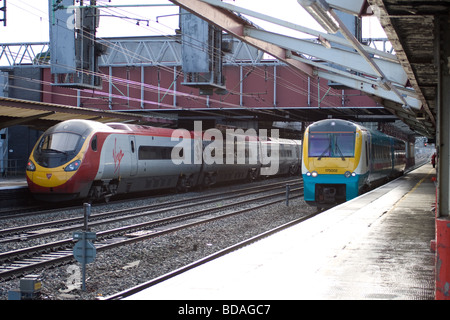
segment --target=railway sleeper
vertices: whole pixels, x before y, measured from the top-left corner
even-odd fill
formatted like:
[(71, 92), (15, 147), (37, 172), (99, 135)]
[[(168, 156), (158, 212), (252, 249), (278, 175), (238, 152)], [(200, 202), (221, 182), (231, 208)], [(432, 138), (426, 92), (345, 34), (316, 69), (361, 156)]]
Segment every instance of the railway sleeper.
[(32, 263), (27, 263), (21, 262), (23, 263), (17, 262), (11, 264), (8, 266), (12, 269), (21, 268), (21, 267), (30, 265)]
[(45, 261), (48, 259), (41, 257), (38, 257), (34, 258), (30, 258), (24, 259), (20, 261), (15, 262), (17, 263), (21, 263), (26, 264), (40, 262)]

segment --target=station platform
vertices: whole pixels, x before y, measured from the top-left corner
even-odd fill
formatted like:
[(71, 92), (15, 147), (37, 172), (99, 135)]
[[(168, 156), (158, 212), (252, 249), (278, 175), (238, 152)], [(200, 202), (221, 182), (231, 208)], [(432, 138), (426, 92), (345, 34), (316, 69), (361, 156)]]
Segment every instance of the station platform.
[(133, 300), (299, 300), (319, 299), (336, 300), (340, 299), (367, 300), (373, 299), (382, 300), (426, 300), (435, 298), (435, 256), (430, 247), (430, 243), (435, 237), (435, 214), (433, 210), (436, 189), (432, 178), (437, 174), (430, 164), (426, 164), (412, 172), (362, 196), (323, 212), (310, 219), (264, 239), (134, 294), (124, 299)]
[(10, 190), (24, 188), (28, 188), (27, 182), (25, 177), (10, 177), (6, 178), (0, 178), (0, 190)]
[(29, 191), (26, 179), (24, 176), (13, 176), (8, 178), (0, 177), (0, 212), (9, 210), (9, 208), (14, 207), (21, 206), (28, 203), (32, 198)]

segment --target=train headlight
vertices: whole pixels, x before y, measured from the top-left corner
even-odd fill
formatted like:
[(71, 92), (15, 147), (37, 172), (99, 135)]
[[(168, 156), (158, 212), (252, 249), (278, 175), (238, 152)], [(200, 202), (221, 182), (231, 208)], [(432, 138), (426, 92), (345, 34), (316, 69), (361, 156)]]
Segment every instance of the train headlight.
[(66, 166), (64, 170), (67, 172), (74, 171), (75, 171), (80, 167), (81, 161), (79, 160), (75, 160), (77, 161), (74, 161), (67, 166)]
[(34, 164), (31, 160), (28, 160), (26, 168), (27, 171), (34, 171), (36, 170), (36, 166)]
[(352, 172), (346, 171), (344, 174), (345, 177), (348, 178), (352, 176), (353, 177), (357, 176), (356, 175), (356, 173), (354, 172), (350, 173)]
[(310, 172), (308, 171), (306, 174), (306, 176), (311, 177), (312, 176), (313, 177), (317, 177), (318, 173), (316, 171)]

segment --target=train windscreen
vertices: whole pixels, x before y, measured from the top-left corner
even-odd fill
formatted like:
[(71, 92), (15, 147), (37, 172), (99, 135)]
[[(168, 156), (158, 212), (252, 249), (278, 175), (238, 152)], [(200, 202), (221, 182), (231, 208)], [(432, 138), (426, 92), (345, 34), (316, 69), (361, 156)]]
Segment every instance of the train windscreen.
[(43, 167), (51, 168), (62, 165), (75, 156), (80, 150), (82, 143), (80, 144), (81, 136), (77, 134), (65, 132), (57, 132), (43, 136), (35, 150), (34, 155), (36, 161)]
[(354, 157), (355, 147), (355, 132), (314, 132), (309, 134), (308, 157), (318, 157), (319, 159), (325, 157), (338, 157), (342, 158), (349, 157)]

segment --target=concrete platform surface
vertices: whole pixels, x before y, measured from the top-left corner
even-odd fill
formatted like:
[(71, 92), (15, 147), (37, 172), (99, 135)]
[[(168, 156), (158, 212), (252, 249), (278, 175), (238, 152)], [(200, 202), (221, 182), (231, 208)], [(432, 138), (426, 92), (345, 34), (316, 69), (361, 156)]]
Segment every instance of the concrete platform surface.
[(435, 258), (430, 249), (430, 241), (435, 238), (435, 216), (432, 209), (435, 199), (435, 185), (431, 179), (437, 172), (429, 165), (425, 165), (410, 173), (379, 188), (350, 201), (326, 211), (311, 219), (246, 247), (135, 294), (126, 299), (172, 300), (259, 299), (285, 300), (298, 299), (434, 299), (434, 280)]

